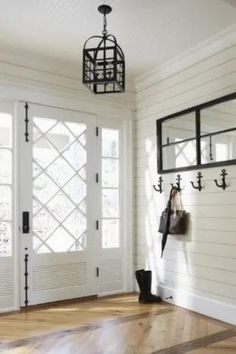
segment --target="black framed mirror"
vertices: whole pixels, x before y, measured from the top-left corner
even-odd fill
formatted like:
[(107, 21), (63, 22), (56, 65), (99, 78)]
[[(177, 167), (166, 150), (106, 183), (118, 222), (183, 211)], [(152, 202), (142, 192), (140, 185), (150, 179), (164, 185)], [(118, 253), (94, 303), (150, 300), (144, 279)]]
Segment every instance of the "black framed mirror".
[(158, 173), (165, 173), (212, 167), (236, 164), (236, 92), (209, 102), (205, 103), (165, 117), (156, 121), (157, 135), (157, 149)]

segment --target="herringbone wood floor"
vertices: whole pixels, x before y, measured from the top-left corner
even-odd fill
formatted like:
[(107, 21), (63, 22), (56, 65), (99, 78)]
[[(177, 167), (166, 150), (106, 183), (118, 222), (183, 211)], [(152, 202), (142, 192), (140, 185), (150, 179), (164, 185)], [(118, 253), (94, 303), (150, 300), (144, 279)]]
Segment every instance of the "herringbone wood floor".
[(236, 328), (226, 324), (165, 303), (153, 305), (138, 305), (136, 295), (124, 295), (96, 300), (89, 300), (82, 302), (37, 308), (30, 311), (0, 316), (0, 352), (16, 354), (68, 354), (163, 354), (187, 353), (196, 354), (236, 354)]

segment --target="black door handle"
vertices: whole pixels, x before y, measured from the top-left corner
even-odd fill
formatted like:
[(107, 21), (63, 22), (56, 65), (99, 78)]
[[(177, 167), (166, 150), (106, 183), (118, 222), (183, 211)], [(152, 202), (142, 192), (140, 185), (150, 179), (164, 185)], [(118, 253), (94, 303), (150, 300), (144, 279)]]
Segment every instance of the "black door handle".
[(30, 229), (29, 222), (29, 212), (27, 211), (23, 211), (22, 217), (23, 231), (24, 234), (29, 233)]

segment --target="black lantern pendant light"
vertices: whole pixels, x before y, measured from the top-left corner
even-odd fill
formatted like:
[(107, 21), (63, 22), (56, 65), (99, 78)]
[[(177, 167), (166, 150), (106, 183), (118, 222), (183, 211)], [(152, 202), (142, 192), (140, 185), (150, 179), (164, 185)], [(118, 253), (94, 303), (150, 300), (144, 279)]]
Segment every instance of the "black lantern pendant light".
[[(98, 7), (98, 11), (103, 14), (104, 22), (102, 36), (91, 36), (85, 43), (83, 51), (83, 82), (90, 90), (96, 94), (115, 93), (125, 91), (125, 61), (124, 54), (117, 41), (114, 35), (108, 34), (106, 27), (107, 26), (106, 15), (112, 11), (111, 7), (107, 5), (102, 5)], [(89, 44), (95, 41), (97, 42), (97, 47), (89, 47)]]

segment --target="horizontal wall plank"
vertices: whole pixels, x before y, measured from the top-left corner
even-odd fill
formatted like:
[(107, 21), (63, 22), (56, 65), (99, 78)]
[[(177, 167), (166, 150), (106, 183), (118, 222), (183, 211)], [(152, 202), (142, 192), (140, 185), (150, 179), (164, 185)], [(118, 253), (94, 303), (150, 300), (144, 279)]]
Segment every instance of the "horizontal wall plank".
[[(230, 258), (236, 260), (236, 245), (229, 245), (213, 243), (194, 241), (187, 235), (184, 236), (181, 235), (173, 237), (169, 237), (168, 242), (168, 249), (175, 251), (179, 251), (183, 252), (187, 254), (192, 253), (208, 255), (217, 256), (224, 258)], [(137, 244), (137, 249), (141, 249), (147, 252), (151, 250), (153, 246), (153, 242), (149, 241), (149, 246), (143, 242), (141, 244)], [(161, 234), (159, 237), (161, 238)]]
[[(199, 229), (191, 229), (190, 233), (191, 241), (196, 242), (208, 243), (207, 247), (209, 247), (209, 243), (214, 243), (220, 245), (224, 244), (227, 245), (236, 245), (236, 241), (235, 232), (233, 231), (225, 231), (224, 229), (224, 232), (217, 230), (211, 230), (201, 229), (197, 228)], [(141, 244), (146, 242), (146, 239), (143, 238), (142, 235), (145, 231), (145, 227), (140, 226), (142, 227), (137, 227), (133, 230), (136, 234), (136, 242)], [(168, 237), (176, 237), (171, 235)]]
[[(226, 193), (220, 193), (216, 191), (214, 192), (194, 192), (190, 191), (183, 194), (181, 198), (184, 208), (188, 206), (196, 206), (197, 208), (201, 208), (201, 206), (222, 206), (222, 205), (230, 207), (236, 206), (236, 191), (232, 191), (230, 190)], [(164, 195), (157, 192), (154, 192), (151, 198), (155, 204), (162, 210), (167, 200), (167, 194)], [(150, 198), (140, 197), (136, 196), (133, 201), (136, 208), (144, 206), (147, 207), (147, 204), (150, 200)], [(136, 184), (140, 186), (140, 182)]]
[[(235, 218), (235, 213), (236, 205), (233, 207), (228, 206), (228, 209), (226, 204), (224, 208), (222, 208), (222, 205), (196, 205), (196, 202), (194, 205), (190, 205), (186, 203), (184, 203), (184, 210), (186, 210), (186, 212), (190, 213), (190, 219), (193, 218), (213, 218), (228, 219)], [(154, 204), (147, 209), (147, 206), (145, 205), (136, 209), (137, 218), (141, 218), (142, 216), (159, 217), (160, 217), (163, 210), (165, 206), (165, 203), (162, 203), (159, 208), (159, 205)]]
[(181, 82), (168, 87), (162, 88), (163, 85), (159, 85), (156, 94), (148, 97), (144, 100), (137, 100), (137, 110), (140, 111), (144, 110), (157, 103), (172, 97), (176, 97), (176, 92), (181, 93), (187, 92), (200, 86), (202, 87), (212, 81), (219, 80), (223, 80), (227, 75), (231, 75), (235, 73), (236, 63), (236, 59), (232, 57), (232, 59), (225, 62), (215, 67), (208, 70), (204, 70), (203, 72), (199, 72), (198, 68), (196, 68), (196, 72), (188, 79)]
[(235, 273), (236, 265), (236, 259), (227, 258), (220, 256), (216, 256), (201, 254), (194, 253), (186, 255), (183, 251), (178, 251), (169, 249), (169, 244), (168, 242), (162, 260), (160, 256), (161, 242), (161, 237), (153, 253), (149, 253), (147, 254), (145, 248), (144, 250), (140, 249), (138, 252), (136, 251), (135, 257), (138, 262), (142, 260), (142, 265), (150, 257), (154, 257), (155, 267), (161, 266), (162, 262), (174, 262), (179, 264), (183, 264), (192, 265), (193, 269), (196, 266), (201, 266), (205, 268), (207, 273), (209, 268), (215, 270), (215, 274), (220, 270), (224, 270), (230, 272)]
[(198, 289), (202, 291), (214, 294), (219, 295), (225, 296), (231, 299), (236, 299), (236, 287), (225, 283), (223, 285), (221, 282), (213, 281), (206, 279), (190, 276), (183, 274), (178, 274), (178, 277), (175, 272), (170, 272), (167, 270), (165, 270), (166, 279), (162, 276), (159, 277), (160, 282), (164, 285), (169, 286), (174, 284), (178, 284), (178, 288), (183, 287), (185, 287), (191, 289)]
[[(229, 218), (225, 219), (211, 218), (208, 217), (204, 218), (199, 218), (201, 217), (195, 218), (191, 217), (191, 229), (197, 229), (216, 230), (224, 232), (225, 231), (232, 231), (236, 232), (236, 219)], [(159, 224), (159, 217), (155, 217), (151, 219), (146, 216), (137, 219), (136, 225), (142, 225), (146, 227), (154, 227), (156, 231)]]
[(183, 110), (212, 100), (231, 93), (235, 91), (235, 80), (236, 74), (234, 73), (231, 75), (227, 75), (222, 78), (215, 80), (211, 82), (206, 85), (200, 86), (196, 88), (189, 91), (183, 92), (173, 97), (169, 97), (164, 100), (159, 102), (152, 105), (147, 109), (145, 109), (138, 111), (136, 117), (138, 120), (147, 118), (152, 119), (158, 119), (163, 117), (172, 113), (178, 112)]

